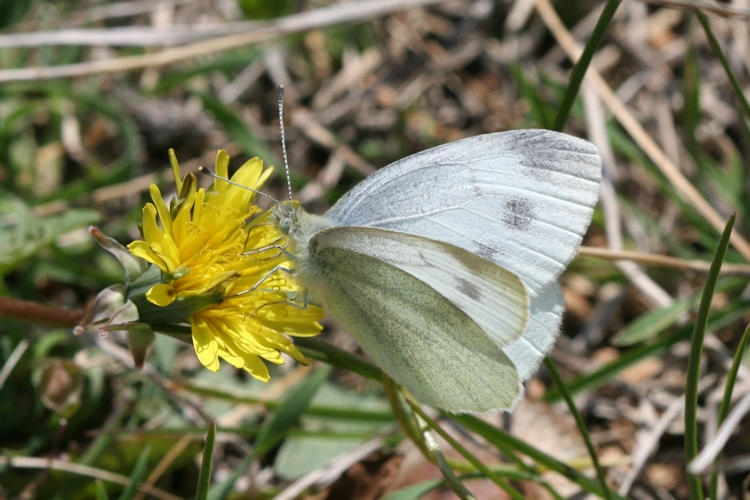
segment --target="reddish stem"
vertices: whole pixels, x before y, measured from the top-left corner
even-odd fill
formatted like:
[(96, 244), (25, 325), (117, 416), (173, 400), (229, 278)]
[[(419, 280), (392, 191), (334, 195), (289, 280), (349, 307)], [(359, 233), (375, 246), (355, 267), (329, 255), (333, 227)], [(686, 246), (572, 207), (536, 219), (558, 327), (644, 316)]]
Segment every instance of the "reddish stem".
[(74, 327), (79, 324), (84, 315), (84, 310), (80, 309), (72, 310), (64, 308), (45, 305), (34, 302), (7, 297), (0, 296), (0, 317), (5, 317), (27, 322), (54, 326), (69, 327)]

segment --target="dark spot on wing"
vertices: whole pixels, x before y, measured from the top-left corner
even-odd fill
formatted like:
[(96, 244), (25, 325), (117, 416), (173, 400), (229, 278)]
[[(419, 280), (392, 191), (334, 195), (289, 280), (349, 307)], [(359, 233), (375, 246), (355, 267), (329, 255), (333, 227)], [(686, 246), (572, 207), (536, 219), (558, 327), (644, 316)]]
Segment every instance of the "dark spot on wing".
[(528, 200), (521, 198), (513, 198), (506, 202), (503, 215), (503, 222), (507, 225), (518, 230), (524, 230), (528, 228), (532, 221), (533, 217), (533, 206)]
[(476, 284), (463, 278), (457, 277), (456, 281), (458, 289), (465, 295), (473, 300), (478, 301), (481, 295), (481, 291)]
[(497, 249), (490, 246), (478, 243), (477, 248), (474, 252), (475, 254), (484, 259), (489, 261), (494, 262), (494, 257), (499, 253)]

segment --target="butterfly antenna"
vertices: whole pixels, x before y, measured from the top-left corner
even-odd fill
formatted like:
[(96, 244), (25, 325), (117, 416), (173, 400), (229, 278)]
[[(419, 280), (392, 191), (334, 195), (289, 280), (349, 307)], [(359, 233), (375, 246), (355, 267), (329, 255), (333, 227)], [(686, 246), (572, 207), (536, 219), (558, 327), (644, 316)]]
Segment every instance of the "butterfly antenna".
[(220, 180), (227, 182), (233, 185), (270, 199), (275, 203), (278, 203), (278, 200), (274, 197), (268, 194), (241, 184), (219, 175), (213, 172), (209, 169), (201, 165), (198, 169), (201, 173), (206, 174), (214, 178)]
[(287, 183), (288, 193), (290, 204), (292, 201), (292, 191), (290, 173), (288, 162), (287, 152), (285, 140), (285, 135), (283, 106), (284, 86), (280, 84), (278, 95), (278, 107), (280, 127), (282, 153)]

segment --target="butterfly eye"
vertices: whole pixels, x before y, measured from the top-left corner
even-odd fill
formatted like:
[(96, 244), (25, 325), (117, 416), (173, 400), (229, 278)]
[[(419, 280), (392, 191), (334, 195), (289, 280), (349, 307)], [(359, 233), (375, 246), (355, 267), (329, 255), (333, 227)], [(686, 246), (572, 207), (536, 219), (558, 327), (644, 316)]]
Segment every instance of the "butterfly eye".
[(291, 226), (292, 222), (290, 217), (284, 217), (279, 220), (278, 225), (279, 229), (285, 234), (288, 234)]

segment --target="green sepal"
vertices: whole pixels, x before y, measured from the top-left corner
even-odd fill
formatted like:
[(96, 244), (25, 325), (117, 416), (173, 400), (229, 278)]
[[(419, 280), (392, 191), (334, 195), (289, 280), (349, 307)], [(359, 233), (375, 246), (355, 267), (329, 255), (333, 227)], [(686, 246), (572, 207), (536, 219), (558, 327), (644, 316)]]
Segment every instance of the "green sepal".
[(223, 292), (218, 290), (202, 294), (177, 298), (170, 304), (164, 307), (153, 304), (146, 298), (145, 293), (137, 296), (131, 296), (130, 299), (137, 307), (139, 314), (139, 321), (153, 326), (178, 324), (187, 322), (191, 315), (211, 306), (222, 302), (223, 298)]

